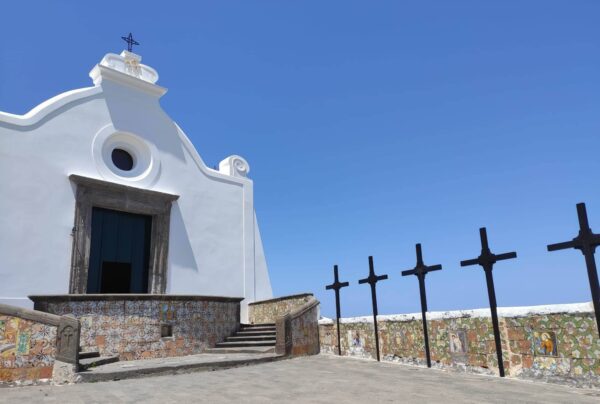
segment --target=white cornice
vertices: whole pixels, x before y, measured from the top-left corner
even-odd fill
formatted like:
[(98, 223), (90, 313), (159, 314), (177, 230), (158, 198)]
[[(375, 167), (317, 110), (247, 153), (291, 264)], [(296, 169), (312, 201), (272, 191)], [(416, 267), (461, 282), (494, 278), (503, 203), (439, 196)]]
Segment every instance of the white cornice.
[(146, 93), (153, 96), (160, 97), (166, 93), (167, 89), (158, 85), (145, 81), (135, 77), (101, 65), (96, 65), (89, 74), (96, 86), (100, 86), (104, 80), (112, 81)]
[(35, 125), (48, 115), (53, 112), (66, 105), (71, 103), (98, 95), (102, 92), (102, 87), (88, 87), (86, 88), (72, 90), (58, 95), (47, 100), (35, 107), (24, 115), (11, 114), (0, 111), (0, 124), (4, 123), (19, 126), (28, 126)]

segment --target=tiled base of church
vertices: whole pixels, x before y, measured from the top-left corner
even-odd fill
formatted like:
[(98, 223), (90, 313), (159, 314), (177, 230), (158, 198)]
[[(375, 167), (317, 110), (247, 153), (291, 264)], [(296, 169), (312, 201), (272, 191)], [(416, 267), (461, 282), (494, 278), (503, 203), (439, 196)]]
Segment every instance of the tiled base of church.
[[(499, 309), (504, 365), (507, 376), (548, 381), (582, 387), (600, 388), (600, 342), (591, 304), (579, 304)], [(428, 326), (433, 367), (491, 374), (499, 373), (489, 310), (460, 311), (428, 313)], [(424, 346), (420, 313), (407, 315), (379, 316), (380, 346), (382, 359), (410, 364), (425, 365)], [(372, 317), (342, 319), (341, 330), (342, 355), (375, 358)], [(337, 354), (337, 338), (335, 321), (321, 320), (319, 325), (321, 352)]]
[[(220, 342), (239, 328), (240, 299), (236, 298), (205, 297), (199, 296), (139, 295), (65, 295), (63, 296), (31, 296), (37, 310), (60, 315), (69, 315), (78, 318), (81, 324), (81, 347), (83, 351), (98, 350), (101, 355), (118, 355), (121, 360), (128, 360), (180, 356), (200, 353)], [(172, 335), (161, 337), (161, 332)]]
[(52, 378), (53, 365), (56, 354), (56, 327), (16, 317), (0, 314), (0, 382), (13, 382), (18, 381), (46, 379)]

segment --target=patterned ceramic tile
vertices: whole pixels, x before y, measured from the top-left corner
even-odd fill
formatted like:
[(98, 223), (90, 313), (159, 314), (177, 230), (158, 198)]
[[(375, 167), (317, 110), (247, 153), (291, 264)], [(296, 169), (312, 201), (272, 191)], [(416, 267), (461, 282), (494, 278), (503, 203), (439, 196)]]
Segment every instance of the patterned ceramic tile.
[[(170, 301), (167, 296), (166, 300), (102, 301), (72, 302), (68, 304), (49, 304), (53, 314), (76, 314), (82, 323), (81, 345), (84, 350), (98, 349), (101, 354), (119, 354), (122, 360), (200, 353), (205, 349), (223, 340), (234, 332), (239, 322), (239, 316), (229, 316), (230, 313), (239, 313), (239, 304), (230, 302), (192, 301)], [(163, 323), (172, 324), (176, 342), (161, 338), (160, 331)]]
[[(512, 376), (526, 378), (535, 378), (566, 383), (586, 387), (600, 387), (600, 341), (592, 313), (567, 314), (536, 315), (526, 317), (500, 318), (503, 357), (507, 373)], [(429, 321), (430, 351), (436, 367), (458, 367), (476, 372), (497, 371), (497, 360), (491, 320), (487, 318), (460, 317)], [(407, 363), (424, 364), (422, 324), (418, 318), (404, 321), (379, 320), (381, 357)], [(341, 323), (341, 335), (359, 335), (360, 349), (353, 345), (353, 339), (341, 338), (342, 353), (347, 355), (375, 357), (373, 326), (368, 322)], [(335, 323), (320, 325), (320, 343), (322, 352), (337, 353), (337, 332)]]

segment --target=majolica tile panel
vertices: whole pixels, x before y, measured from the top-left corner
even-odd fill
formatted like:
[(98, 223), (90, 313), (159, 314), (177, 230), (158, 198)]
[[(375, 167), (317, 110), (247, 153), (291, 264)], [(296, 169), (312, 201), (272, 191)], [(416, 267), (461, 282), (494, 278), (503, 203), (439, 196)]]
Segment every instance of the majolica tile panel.
[(56, 327), (6, 315), (0, 315), (0, 382), (11, 382), (29, 380), (51, 379), (56, 351)]
[[(504, 364), (507, 375), (520, 378), (537, 379), (582, 387), (600, 387), (600, 343), (593, 313), (558, 313), (517, 317), (500, 317), (500, 325)], [(489, 317), (466, 317), (436, 319), (428, 321), (431, 354), (434, 368), (452, 368), (480, 373), (497, 374), (498, 368), (492, 325)], [(416, 317), (411, 319), (399, 320), (382, 319), (378, 321), (381, 355), (384, 360), (421, 365), (425, 365), (424, 345), (421, 319)], [(340, 327), (342, 355), (376, 358), (373, 323), (362, 320), (343, 320)], [(321, 352), (337, 354), (337, 331), (335, 323), (322, 323), (319, 327)]]
[[(239, 328), (239, 302), (230, 302), (203, 300), (170, 300), (166, 295), (164, 300), (154, 299), (145, 300), (138, 298), (134, 300), (95, 300), (48, 303), (47, 311), (53, 314), (64, 315), (72, 315), (78, 318), (81, 324), (81, 347), (83, 351), (98, 350), (101, 355), (117, 355), (123, 360), (144, 359), (187, 355), (200, 353), (233, 334)], [(172, 336), (161, 336), (162, 325), (171, 325)]]

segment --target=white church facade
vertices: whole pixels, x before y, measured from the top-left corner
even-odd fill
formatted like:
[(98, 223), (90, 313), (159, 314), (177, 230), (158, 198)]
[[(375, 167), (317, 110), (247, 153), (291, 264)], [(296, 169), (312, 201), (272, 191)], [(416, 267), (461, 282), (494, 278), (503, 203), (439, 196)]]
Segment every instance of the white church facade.
[(273, 297), (253, 202), (253, 182), (248, 178), (249, 166), (243, 158), (234, 155), (222, 160), (217, 169), (207, 167), (186, 135), (162, 109), (159, 100), (167, 91), (157, 84), (158, 73), (142, 63), (140, 56), (124, 50), (120, 55), (108, 54), (89, 72), (95, 86), (67, 92), (48, 100), (22, 116), (0, 112), (0, 303), (32, 307), (27, 295), (44, 294), (148, 293), (243, 297), (242, 318), (246, 316), (247, 303)]

